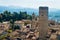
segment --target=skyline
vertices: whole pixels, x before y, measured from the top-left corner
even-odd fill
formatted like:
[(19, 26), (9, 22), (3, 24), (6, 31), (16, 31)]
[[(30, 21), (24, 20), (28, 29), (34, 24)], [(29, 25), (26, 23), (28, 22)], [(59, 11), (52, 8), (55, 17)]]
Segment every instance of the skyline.
[(53, 8), (60, 9), (60, 8), (59, 4), (60, 0), (0, 0), (0, 6), (13, 6), (20, 7), (33, 8), (37, 9), (39, 6), (48, 6), (49, 8)]

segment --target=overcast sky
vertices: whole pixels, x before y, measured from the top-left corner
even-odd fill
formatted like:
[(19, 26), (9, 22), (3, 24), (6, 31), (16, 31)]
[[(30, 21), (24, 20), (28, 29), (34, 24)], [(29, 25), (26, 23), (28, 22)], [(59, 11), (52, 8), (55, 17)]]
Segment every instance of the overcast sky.
[(60, 9), (60, 0), (0, 0), (0, 6), (16, 6), (21, 7), (34, 8), (38, 8), (40, 6), (48, 6), (50, 8), (55, 8)]

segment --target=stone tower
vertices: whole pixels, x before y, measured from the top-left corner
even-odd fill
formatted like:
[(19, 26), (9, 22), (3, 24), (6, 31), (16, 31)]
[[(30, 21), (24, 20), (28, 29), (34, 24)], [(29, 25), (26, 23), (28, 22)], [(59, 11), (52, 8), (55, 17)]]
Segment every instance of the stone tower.
[(39, 36), (40, 40), (46, 40), (46, 36), (48, 29), (48, 7), (39, 7)]
[(31, 22), (32, 27), (30, 28), (35, 29), (35, 14), (33, 12), (32, 17), (32, 24)]

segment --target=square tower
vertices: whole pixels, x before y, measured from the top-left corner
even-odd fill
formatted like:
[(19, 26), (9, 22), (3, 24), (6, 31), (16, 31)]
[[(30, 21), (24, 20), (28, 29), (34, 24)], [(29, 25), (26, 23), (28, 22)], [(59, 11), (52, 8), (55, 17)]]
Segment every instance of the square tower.
[(41, 40), (45, 40), (47, 32), (48, 32), (48, 7), (39, 7), (39, 36)]

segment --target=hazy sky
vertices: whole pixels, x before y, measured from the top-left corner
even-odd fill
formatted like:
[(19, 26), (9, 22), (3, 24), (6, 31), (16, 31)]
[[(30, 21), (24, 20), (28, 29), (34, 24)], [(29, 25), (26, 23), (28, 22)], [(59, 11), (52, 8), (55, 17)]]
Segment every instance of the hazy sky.
[(14, 6), (23, 7), (34, 8), (38, 8), (40, 6), (48, 6), (50, 8), (55, 8), (60, 9), (60, 0), (0, 0), (0, 6)]

